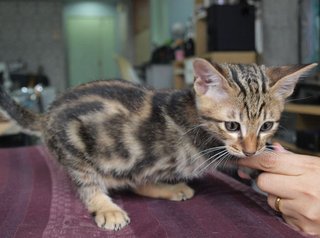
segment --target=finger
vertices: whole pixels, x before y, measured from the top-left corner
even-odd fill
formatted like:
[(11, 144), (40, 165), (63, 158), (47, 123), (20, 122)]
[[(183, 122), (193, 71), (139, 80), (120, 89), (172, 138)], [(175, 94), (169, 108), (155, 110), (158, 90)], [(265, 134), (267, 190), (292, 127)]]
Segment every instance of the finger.
[(261, 173), (258, 177), (256, 182), (258, 187), (263, 191), (269, 194), (274, 194), (282, 198), (291, 199), (292, 199), (296, 198), (299, 194), (299, 189), (296, 189), (297, 186), (299, 186), (299, 182), (295, 177), (297, 176), (290, 176), (277, 174), (269, 173)]
[[(280, 196), (276, 196), (271, 194), (268, 194), (268, 198), (267, 200), (268, 204), (271, 208), (277, 212), (281, 211), (280, 212), (283, 217), (285, 216), (297, 219), (297, 218), (301, 218), (300, 214), (295, 210), (295, 200), (290, 199), (282, 198)], [(280, 199), (278, 202), (278, 205), (279, 211), (276, 207), (276, 201), (279, 197)]]
[[(272, 194), (268, 194), (268, 196), (267, 200), (268, 204), (274, 211), (279, 212), (282, 214), (287, 214), (285, 213), (284, 213), (282, 205), (283, 201), (283, 199), (279, 196), (274, 195)], [(280, 201), (278, 203), (278, 208), (276, 208), (276, 202), (277, 198), (280, 198)], [(281, 206), (280, 204), (281, 202)]]
[(251, 179), (256, 178), (259, 173), (257, 170), (246, 167), (240, 166), (238, 168), (238, 174), (240, 178), (245, 179)]
[(281, 199), (278, 206), (279, 210), (277, 210), (275, 206), (276, 202), (276, 199), (279, 197), (269, 194), (268, 197), (268, 203), (271, 208), (277, 212), (281, 211), (280, 212), (282, 217), (285, 221), (287, 223), (295, 230), (299, 231), (299, 230), (301, 231), (302, 229), (299, 224), (299, 220), (300, 219), (296, 218), (300, 216), (297, 214), (288, 214), (284, 204), (288, 202), (288, 200), (286, 199)]
[(286, 223), (290, 225), (293, 229), (297, 231), (301, 231), (302, 229), (299, 224), (299, 221), (295, 218), (288, 216), (284, 215), (282, 216)]
[[(308, 218), (302, 213), (296, 210), (297, 207), (300, 207), (301, 203), (299, 206), (298, 201), (299, 200), (285, 199), (281, 199), (279, 205), (279, 209), (281, 213), (284, 220), (293, 228), (297, 230), (303, 231), (311, 235), (320, 235), (320, 228), (319, 223), (320, 222), (311, 220)], [(268, 197), (268, 202), (269, 206), (276, 210), (275, 205), (277, 197), (273, 195), (269, 194)]]
[(283, 214), (283, 219), (294, 229), (298, 231), (302, 231), (307, 234), (309, 235), (316, 236), (318, 237), (320, 234), (320, 227), (318, 223), (311, 222), (307, 220), (306, 220), (302, 217), (297, 218), (284, 215)]
[(275, 173), (287, 175), (301, 175), (304, 171), (304, 164), (307, 162), (305, 161), (315, 157), (304, 155), (300, 155), (292, 153), (283, 152), (283, 153), (278, 152), (266, 153), (262, 153), (258, 155), (241, 159), (238, 160), (238, 165), (248, 167), (264, 171)]
[[(274, 210), (281, 213), (282, 215), (291, 216), (293, 217), (297, 215), (294, 211), (293, 213), (292, 211), (287, 205), (291, 200), (284, 198), (282, 198), (279, 196), (271, 194), (268, 194), (268, 196), (267, 201), (269, 206)], [(280, 201), (278, 201), (278, 205), (279, 211), (276, 207), (276, 202), (277, 198), (280, 198)]]
[(277, 195), (269, 194), (268, 193), (268, 198), (267, 200), (268, 204), (273, 210), (277, 211), (276, 206), (276, 202), (277, 198), (280, 198), (280, 201), (278, 201), (278, 207), (280, 211), (280, 213), (284, 216), (286, 216), (294, 218), (300, 220), (305, 219), (299, 210), (299, 203), (297, 200), (293, 199), (289, 199), (283, 198)]
[(238, 171), (238, 176), (243, 179), (250, 180), (251, 178), (249, 175), (242, 170), (241, 169), (238, 169), (237, 173)]

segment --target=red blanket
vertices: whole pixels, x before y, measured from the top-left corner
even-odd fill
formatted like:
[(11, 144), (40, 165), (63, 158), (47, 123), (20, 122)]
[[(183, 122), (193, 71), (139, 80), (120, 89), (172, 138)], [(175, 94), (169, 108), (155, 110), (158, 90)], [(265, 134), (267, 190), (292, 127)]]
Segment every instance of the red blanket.
[(131, 218), (131, 223), (121, 231), (115, 232), (108, 231), (98, 228), (94, 223), (93, 219), (79, 200), (65, 172), (48, 154), (42, 146), (0, 149), (0, 237), (32, 238), (43, 237), (69, 238), (74, 237), (80, 238), (97, 237), (170, 237), (174, 238), (185, 237), (189, 238), (220, 237), (301, 237), (302, 235), (294, 231), (281, 221), (267, 205), (265, 197), (259, 195), (246, 186), (221, 173), (217, 172), (202, 179), (194, 181), (190, 184), (196, 191), (195, 197), (189, 201), (177, 202), (151, 199), (138, 196), (128, 192), (117, 193), (113, 194), (114, 200), (128, 212)]

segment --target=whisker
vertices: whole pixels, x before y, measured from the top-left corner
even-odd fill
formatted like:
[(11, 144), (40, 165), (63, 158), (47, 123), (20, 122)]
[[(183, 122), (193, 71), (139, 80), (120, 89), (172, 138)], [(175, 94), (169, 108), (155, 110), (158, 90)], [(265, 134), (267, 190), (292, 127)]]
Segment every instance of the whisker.
[(224, 152), (217, 157), (212, 160), (209, 164), (204, 167), (199, 171), (198, 170), (197, 175), (201, 174), (203, 172), (211, 165), (215, 162), (219, 160), (219, 159), (223, 157), (227, 154), (228, 154), (228, 151), (222, 151)]
[(233, 157), (229, 154), (227, 155), (223, 158), (223, 162), (221, 166), (222, 169), (225, 169), (228, 161), (229, 161), (230, 157), (231, 158)]
[(288, 100), (288, 99), (284, 102), (287, 103), (295, 101), (301, 101), (307, 99), (314, 98), (314, 96), (307, 96), (309, 97), (297, 98)]
[(196, 145), (196, 143), (198, 136), (200, 128), (201, 127), (198, 127), (194, 138), (194, 142)]
[(189, 133), (193, 130), (198, 129), (198, 128), (203, 126), (206, 124), (201, 124), (197, 125), (188, 130), (184, 133), (181, 135), (183, 136)]
[(224, 150), (222, 151), (221, 151), (216, 154), (212, 156), (207, 159), (204, 160), (199, 166), (194, 169), (194, 171), (196, 171), (201, 168), (202, 164), (203, 165), (209, 161), (213, 158), (214, 161), (215, 157), (220, 155), (221, 154), (225, 152)]
[(226, 148), (226, 146), (216, 146), (218, 147), (214, 147), (206, 149), (197, 153), (192, 156), (191, 155), (191, 160), (194, 161), (198, 158), (209, 153), (219, 150)]
[(229, 158), (233, 157), (228, 153), (225, 157), (223, 157), (221, 162), (222, 163), (218, 164), (217, 169), (219, 165), (220, 166), (221, 164), (221, 168), (225, 168), (223, 167), (226, 166), (227, 160), (228, 162)]
[(212, 169), (217, 169), (225, 160), (229, 155), (228, 151), (227, 153), (226, 153), (221, 156), (220, 157), (216, 164), (213, 165)]
[(282, 130), (286, 132), (289, 132), (289, 130), (285, 127), (279, 124), (278, 128), (279, 126), (279, 130)]
[(212, 136), (210, 136), (201, 144), (205, 145), (211, 141), (214, 137), (215, 136), (210, 135)]
[(182, 134), (178, 140), (178, 145), (184, 142), (183, 141), (183, 140), (186, 135), (191, 132), (195, 130), (197, 130), (194, 140), (196, 140), (199, 132), (200, 128), (206, 124), (203, 123), (201, 124), (199, 124), (194, 126), (190, 128)]
[(221, 150), (223, 151), (220, 151), (213, 155), (208, 158), (205, 159), (204, 162), (201, 163), (195, 170), (199, 169), (202, 165), (211, 160), (214, 159), (220, 155), (225, 152), (225, 150)]

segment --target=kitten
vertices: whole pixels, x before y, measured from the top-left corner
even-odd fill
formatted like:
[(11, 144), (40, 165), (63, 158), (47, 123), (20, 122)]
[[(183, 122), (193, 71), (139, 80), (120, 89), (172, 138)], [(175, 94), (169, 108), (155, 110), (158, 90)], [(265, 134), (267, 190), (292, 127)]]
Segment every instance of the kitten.
[(81, 85), (59, 97), (44, 115), (37, 115), (19, 106), (1, 89), (0, 94), (0, 105), (5, 112), (22, 127), (32, 132), (40, 134), (51, 153), (64, 166), (77, 188), (81, 199), (89, 211), (95, 215), (95, 221), (99, 227), (112, 230), (119, 230), (130, 222), (128, 214), (112, 201), (108, 194), (109, 189), (128, 188), (140, 195), (177, 201), (189, 199), (194, 196), (194, 191), (184, 182), (204, 173), (208, 168), (214, 168), (228, 160), (241, 157), (252, 156), (265, 150), (267, 141), (276, 131), (285, 100), (294, 91), (294, 86), (301, 75), (315, 66), (315, 64), (301, 66), (268, 68), (264, 66), (235, 64), (212, 64), (202, 59), (195, 59), (193, 64), (195, 79), (193, 88), (177, 91), (156, 91), (121, 80), (97, 81)]

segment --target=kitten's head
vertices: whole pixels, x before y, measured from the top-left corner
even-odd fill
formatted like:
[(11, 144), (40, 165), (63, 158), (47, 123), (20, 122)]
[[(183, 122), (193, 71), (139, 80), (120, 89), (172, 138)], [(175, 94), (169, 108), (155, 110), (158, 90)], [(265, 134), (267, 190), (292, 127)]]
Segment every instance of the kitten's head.
[(193, 64), (195, 77), (194, 88), (196, 96), (196, 103), (198, 112), (202, 122), (203, 127), (216, 135), (226, 146), (229, 153), (239, 157), (251, 156), (264, 150), (266, 143), (275, 132), (279, 124), (280, 117), (284, 107), (285, 99), (291, 95), (300, 76), (316, 66), (318, 64), (313, 64), (298, 66), (270, 67), (253, 65), (233, 64), (211, 64), (205, 60), (201, 59), (196, 59)]

